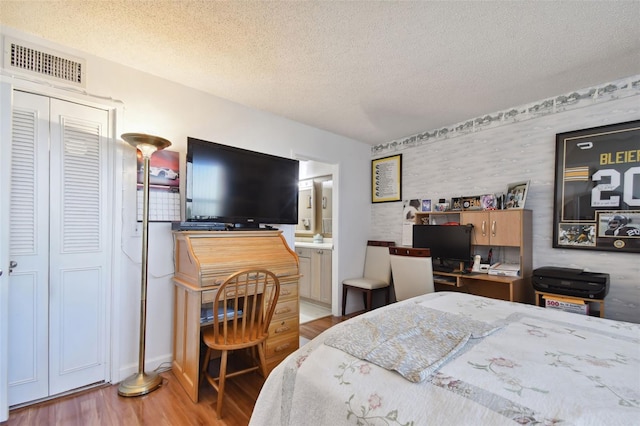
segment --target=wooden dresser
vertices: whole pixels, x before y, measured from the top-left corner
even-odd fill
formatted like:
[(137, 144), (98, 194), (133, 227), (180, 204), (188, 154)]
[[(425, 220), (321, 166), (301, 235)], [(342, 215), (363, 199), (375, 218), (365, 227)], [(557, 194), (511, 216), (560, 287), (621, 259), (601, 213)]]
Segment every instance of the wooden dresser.
[(269, 371), (299, 346), (299, 298), (298, 294), (299, 264), (297, 255), (289, 247), (280, 230), (255, 231), (174, 231), (175, 264), (174, 289), (174, 307), (173, 372), (192, 400), (197, 403), (200, 371), (200, 329), (211, 325), (201, 318), (202, 307), (212, 302), (217, 287), (232, 273), (246, 268), (264, 268), (272, 271), (279, 277), (281, 287), (279, 299), (270, 327), (265, 349)]

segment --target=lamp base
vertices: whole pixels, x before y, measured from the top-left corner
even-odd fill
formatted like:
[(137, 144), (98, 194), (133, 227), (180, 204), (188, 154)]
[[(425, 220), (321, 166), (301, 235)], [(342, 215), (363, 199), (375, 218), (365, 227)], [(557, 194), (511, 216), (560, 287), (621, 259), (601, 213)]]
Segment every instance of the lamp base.
[(147, 394), (159, 388), (162, 383), (162, 377), (153, 371), (152, 373), (137, 373), (121, 382), (118, 388), (118, 393), (120, 396), (129, 397), (139, 396)]

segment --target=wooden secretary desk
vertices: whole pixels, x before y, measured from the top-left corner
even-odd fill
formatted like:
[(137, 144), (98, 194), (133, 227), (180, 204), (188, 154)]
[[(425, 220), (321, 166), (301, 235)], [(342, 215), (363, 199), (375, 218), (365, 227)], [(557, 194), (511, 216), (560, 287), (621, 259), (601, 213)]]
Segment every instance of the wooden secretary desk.
[(299, 264), (297, 255), (289, 247), (279, 230), (242, 231), (174, 231), (175, 262), (174, 289), (174, 311), (173, 324), (174, 328), (172, 368), (175, 376), (193, 401), (197, 403), (200, 372), (200, 332), (203, 327), (211, 326), (212, 321), (207, 322), (202, 316), (203, 307), (211, 304), (217, 288), (230, 274), (246, 268), (264, 268), (273, 271), (280, 280), (280, 295), (269, 330), (269, 337), (265, 344), (265, 354), (269, 372), (299, 345), (299, 303), (298, 294)]

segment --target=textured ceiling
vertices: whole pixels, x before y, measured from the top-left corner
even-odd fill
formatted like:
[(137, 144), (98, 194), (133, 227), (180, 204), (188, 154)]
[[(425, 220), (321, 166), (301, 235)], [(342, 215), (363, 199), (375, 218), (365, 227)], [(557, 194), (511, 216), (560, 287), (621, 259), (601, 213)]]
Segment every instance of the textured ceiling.
[(553, 2), (459, 1), (287, 1), (251, 2), (243, 1), (0, 1), (1, 24), (174, 81), (244, 105), (269, 112), (374, 145), (459, 122), (486, 114), (640, 73), (640, 1), (557, 1)]

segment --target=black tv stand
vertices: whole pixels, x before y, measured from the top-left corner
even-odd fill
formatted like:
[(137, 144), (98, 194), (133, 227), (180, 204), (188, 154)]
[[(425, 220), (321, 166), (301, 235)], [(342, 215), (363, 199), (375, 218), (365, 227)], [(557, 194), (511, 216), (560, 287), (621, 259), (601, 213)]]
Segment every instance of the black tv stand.
[(455, 270), (454, 269), (453, 267), (438, 263), (434, 263), (432, 266), (433, 271), (440, 272), (451, 273)]
[(465, 266), (464, 262), (460, 262), (452, 260), (440, 258), (433, 259), (432, 268), (434, 272), (452, 273), (455, 271), (457, 272), (463, 270)]
[(224, 223), (212, 222), (186, 221), (184, 222), (172, 222), (172, 230), (179, 231), (219, 231), (226, 230), (226, 226)]
[(273, 231), (278, 229), (268, 225), (260, 226), (260, 224), (242, 224), (224, 223), (214, 222), (192, 221), (186, 221), (184, 222), (172, 222), (172, 230), (177, 231)]

